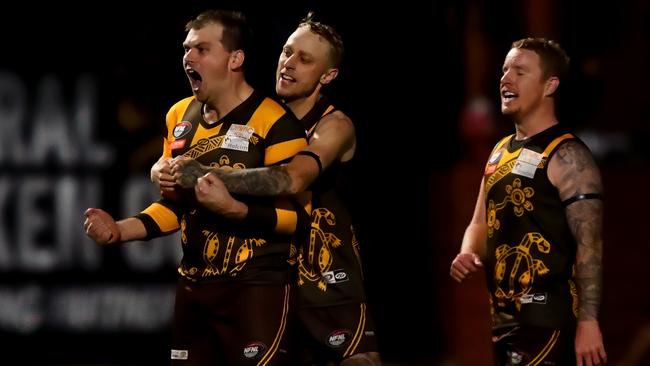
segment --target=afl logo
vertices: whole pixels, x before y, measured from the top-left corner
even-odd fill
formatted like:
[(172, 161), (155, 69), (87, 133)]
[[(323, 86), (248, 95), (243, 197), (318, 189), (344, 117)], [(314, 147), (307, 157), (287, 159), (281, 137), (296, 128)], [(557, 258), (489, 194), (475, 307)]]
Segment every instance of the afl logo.
[(252, 342), (245, 346), (243, 350), (243, 355), (245, 359), (251, 359), (259, 357), (264, 354), (264, 352), (266, 348), (265, 344), (261, 342)]
[(351, 333), (349, 330), (345, 329), (343, 330), (338, 330), (331, 333), (328, 337), (328, 344), (333, 347), (337, 348), (341, 346), (347, 342), (350, 338)]
[(497, 163), (500, 159), (503, 152), (503, 149), (500, 149), (500, 150), (492, 155), (489, 159), (488, 163), (489, 165), (493, 165)]
[(177, 139), (184, 136), (191, 131), (192, 127), (192, 126), (191, 122), (187, 121), (182, 121), (182, 122), (176, 125), (173, 131), (173, 136)]

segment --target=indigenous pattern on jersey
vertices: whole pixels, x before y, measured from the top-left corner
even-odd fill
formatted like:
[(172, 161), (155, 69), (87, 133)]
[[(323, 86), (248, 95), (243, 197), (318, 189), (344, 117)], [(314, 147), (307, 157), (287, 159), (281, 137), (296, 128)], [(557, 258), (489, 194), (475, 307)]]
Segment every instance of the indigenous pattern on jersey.
[[(184, 277), (194, 281), (224, 278), (233, 278), (254, 282), (273, 282), (286, 280), (290, 268), (287, 262), (289, 256), (291, 239), (290, 235), (261, 230), (245, 221), (229, 220), (196, 204), (193, 189), (182, 191), (182, 205), (163, 198), (148, 208), (140, 215), (150, 236), (175, 230), (180, 226), (183, 257), (178, 271)], [(305, 132), (294, 116), (281, 105), (255, 91), (248, 99), (218, 121), (212, 124), (205, 122), (202, 116), (202, 105), (192, 97), (184, 99), (173, 106), (167, 114), (167, 132), (164, 155), (174, 157), (182, 155), (195, 159), (202, 164), (214, 167), (230, 167), (236, 169), (252, 168), (277, 164), (285, 162), (306, 146)], [(275, 198), (260, 198), (238, 197), (247, 203), (273, 206)], [(279, 208), (277, 226), (288, 224), (281, 219), (291, 207)], [(283, 232), (282, 227), (276, 227), (274, 232)]]
[(496, 145), (486, 165), (484, 178), (486, 197), (486, 210), (488, 229), (488, 254), (487, 267), (495, 325), (511, 322), (547, 327), (560, 328), (575, 319), (577, 308), (577, 294), (574, 282), (574, 265), (577, 246), (567, 222), (563, 206), (556, 188), (550, 182), (547, 175), (547, 163), (560, 144), (570, 140), (579, 140), (573, 135), (556, 125), (523, 141), (514, 140), (514, 135), (506, 137)]
[[(358, 243), (355, 236), (350, 215), (342, 198), (344, 194), (343, 190), (346, 171), (350, 166), (349, 162), (342, 163), (336, 159), (309, 187), (312, 192), (311, 230), (307, 242), (303, 242), (299, 248), (298, 267), (299, 303), (304, 306), (327, 306), (364, 301), (364, 296), (362, 272)], [(335, 110), (325, 97), (321, 97), (312, 109), (301, 121), (310, 139), (321, 118)]]

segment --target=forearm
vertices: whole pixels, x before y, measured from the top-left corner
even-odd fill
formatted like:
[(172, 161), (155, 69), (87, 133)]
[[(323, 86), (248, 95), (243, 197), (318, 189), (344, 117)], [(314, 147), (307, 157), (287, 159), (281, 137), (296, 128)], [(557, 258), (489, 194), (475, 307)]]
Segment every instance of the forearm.
[(485, 259), (487, 252), (486, 244), (487, 230), (485, 225), (474, 223), (470, 223), (470, 224), (465, 231), (462, 242), (460, 253), (473, 253), (479, 255), (480, 258)]
[(271, 167), (260, 168), (252, 169), (223, 171), (225, 170), (217, 170), (216, 174), (224, 183), (229, 191), (233, 193), (260, 196), (266, 196), (285, 195), (292, 194), (292, 186), (291, 177), (287, 171), (285, 166), (275, 166)]
[(142, 221), (134, 217), (130, 217), (116, 222), (120, 233), (120, 237), (119, 241), (123, 242), (143, 239), (147, 236), (147, 232), (144, 225)]
[(179, 184), (184, 187), (192, 187), (198, 178), (210, 172), (214, 173), (218, 177), (222, 180), (228, 191), (232, 193), (259, 196), (269, 196), (293, 194), (292, 189), (292, 180), (285, 166), (278, 166), (248, 169), (239, 169), (229, 170), (218, 168), (213, 168), (198, 164), (191, 165), (187, 164), (179, 168), (178, 172), (180, 173)]
[(576, 265), (576, 281), (579, 307), (578, 314), (578, 320), (597, 320), (601, 301), (602, 285), (602, 253), (603, 241), (600, 233), (602, 222), (602, 202), (598, 200), (584, 200), (573, 204), (567, 207), (567, 218), (572, 232), (577, 242)]

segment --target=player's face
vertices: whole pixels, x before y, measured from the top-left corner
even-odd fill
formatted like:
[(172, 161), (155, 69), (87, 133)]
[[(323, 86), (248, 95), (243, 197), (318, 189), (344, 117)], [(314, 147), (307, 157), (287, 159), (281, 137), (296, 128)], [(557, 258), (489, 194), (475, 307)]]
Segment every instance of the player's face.
[(545, 80), (543, 79), (539, 55), (531, 50), (514, 48), (509, 51), (506, 57), (503, 66), (503, 73), (500, 83), (501, 109), (503, 114), (512, 116), (516, 119), (520, 119), (528, 115), (538, 107), (544, 99), (545, 85)]
[(183, 44), (185, 51), (183, 59), (183, 66), (188, 77), (193, 92), (196, 98), (203, 103), (208, 102), (222, 91), (224, 87), (224, 81), (228, 76), (228, 65), (232, 52), (227, 51), (223, 46), (221, 42), (221, 38), (223, 33), (223, 25), (215, 23), (211, 23), (200, 29), (190, 29)]
[(290, 101), (310, 96), (319, 89), (320, 83), (325, 80), (325, 75), (330, 69), (329, 58), (330, 44), (326, 39), (310, 31), (309, 27), (299, 27), (287, 40), (280, 55), (276, 75), (276, 93), (286, 101)]

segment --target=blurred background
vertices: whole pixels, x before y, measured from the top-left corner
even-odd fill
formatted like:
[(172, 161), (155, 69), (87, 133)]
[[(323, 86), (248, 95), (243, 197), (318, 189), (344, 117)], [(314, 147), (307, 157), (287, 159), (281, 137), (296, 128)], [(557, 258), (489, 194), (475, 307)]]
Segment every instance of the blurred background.
[(598, 5), (590, 1), (483, 0), (419, 2), (409, 0), (364, 4), (347, 1), (287, 1), (274, 4), (250, 1), (188, 1), (174, 5), (145, 5), (118, 0), (80, 4), (20, 5), (4, 13), (0, 25), (0, 345), (3, 365), (168, 365), (169, 325), (179, 252), (177, 236), (102, 249), (86, 238), (82, 226), (86, 207), (102, 207), (118, 218), (135, 214), (158, 196), (147, 176), (161, 152), (165, 113), (173, 103), (191, 93), (181, 66), (185, 23), (206, 8), (240, 9), (248, 16), (257, 36), (256, 52), (247, 56), (249, 82), (272, 93), (277, 58), (285, 40), (308, 10), (317, 10), (317, 19), (335, 26), (344, 38), (346, 53), (341, 74), (327, 92), (355, 121), (359, 143), (353, 207), (362, 248), (370, 304), (377, 323), (381, 350), (387, 365), (491, 365), (485, 279), (479, 276), (459, 286), (448, 277), (448, 268), (459, 247), (462, 233), (471, 216), (485, 160), (496, 140), (514, 130), (499, 114), (498, 85), (502, 63), (512, 41), (528, 36), (542, 36), (558, 40), (572, 58), (570, 79), (561, 83), (560, 122), (573, 128), (591, 147), (601, 167), (606, 190), (604, 293), (601, 324), (611, 365), (650, 365), (650, 265), (650, 243), (647, 232), (650, 177), (650, 87), (650, 3), (644, 0), (625, 0)]

